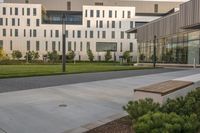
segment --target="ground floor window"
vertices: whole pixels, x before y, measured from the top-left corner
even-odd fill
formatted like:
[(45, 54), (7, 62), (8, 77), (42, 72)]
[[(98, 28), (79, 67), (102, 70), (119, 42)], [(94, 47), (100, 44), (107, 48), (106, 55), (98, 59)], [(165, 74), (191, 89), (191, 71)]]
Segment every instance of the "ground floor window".
[(3, 49), (3, 40), (0, 40), (0, 49)]
[[(183, 33), (176, 35), (164, 38), (158, 39), (156, 42), (156, 54), (157, 62), (160, 63), (166, 63), (185, 64), (192, 64), (195, 62), (198, 64), (200, 64), (200, 31), (194, 31), (196, 32), (187, 33)], [(154, 46), (153, 41), (147, 41), (149, 42), (145, 42), (139, 43), (139, 56), (140, 62), (152, 62), (153, 60), (153, 55), (154, 51), (153, 50)]]
[(117, 43), (115, 42), (96, 42), (96, 51), (99, 52), (112, 51), (117, 51)]

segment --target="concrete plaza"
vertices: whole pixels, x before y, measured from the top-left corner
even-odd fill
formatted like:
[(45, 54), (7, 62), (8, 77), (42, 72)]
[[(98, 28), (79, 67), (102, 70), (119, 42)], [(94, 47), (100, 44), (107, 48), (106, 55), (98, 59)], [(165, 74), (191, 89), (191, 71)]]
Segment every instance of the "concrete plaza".
[(126, 104), (130, 100), (133, 98), (133, 89), (152, 84), (172, 79), (178, 78), (195, 74), (199, 73), (200, 69), (190, 70), (185, 70), (162, 73), (153, 74), (141, 76), (128, 77), (124, 78), (114, 79), (109, 79), (105, 80), (71, 84), (33, 89), (9, 92), (0, 93), (0, 133), (61, 133), (69, 131), (72, 129), (80, 127), (92, 122), (103, 119), (112, 115), (120, 113), (123, 113), (122, 106)]

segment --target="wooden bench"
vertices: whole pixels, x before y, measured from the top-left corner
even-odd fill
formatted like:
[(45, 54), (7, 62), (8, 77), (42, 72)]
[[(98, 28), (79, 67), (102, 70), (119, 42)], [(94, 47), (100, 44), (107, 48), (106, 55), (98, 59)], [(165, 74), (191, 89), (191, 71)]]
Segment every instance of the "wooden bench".
[(156, 102), (158, 102), (162, 104), (164, 102), (169, 98), (174, 98), (178, 96), (183, 96), (185, 95), (194, 88), (191, 87), (194, 83), (190, 81), (185, 81), (172, 80), (168, 81), (156, 84), (151, 85), (137, 89), (134, 90), (134, 100), (144, 99), (147, 98), (151, 98)]

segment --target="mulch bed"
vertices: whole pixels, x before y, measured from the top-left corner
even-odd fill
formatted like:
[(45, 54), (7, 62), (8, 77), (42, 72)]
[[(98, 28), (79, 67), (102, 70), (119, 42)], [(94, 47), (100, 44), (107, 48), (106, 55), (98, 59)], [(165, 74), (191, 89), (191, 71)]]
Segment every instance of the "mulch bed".
[(132, 128), (132, 126), (131, 121), (129, 117), (123, 117), (123, 118), (113, 121), (109, 123), (96, 128), (91, 130), (85, 133), (135, 133)]

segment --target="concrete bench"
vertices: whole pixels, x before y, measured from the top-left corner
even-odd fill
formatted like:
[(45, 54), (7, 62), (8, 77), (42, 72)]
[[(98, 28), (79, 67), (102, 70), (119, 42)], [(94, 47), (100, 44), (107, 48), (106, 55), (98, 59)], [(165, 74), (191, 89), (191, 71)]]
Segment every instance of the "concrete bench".
[(193, 75), (185, 77), (172, 80), (156, 84), (151, 85), (137, 89), (134, 90), (134, 98), (133, 96), (134, 101), (136, 100), (148, 98), (151, 98), (155, 101), (153, 102), (157, 102), (161, 104), (165, 102), (168, 98), (173, 99), (180, 96), (184, 96), (188, 94), (188, 92), (190, 92), (198, 87), (200, 87), (200, 74), (195, 74), (197, 75)]

